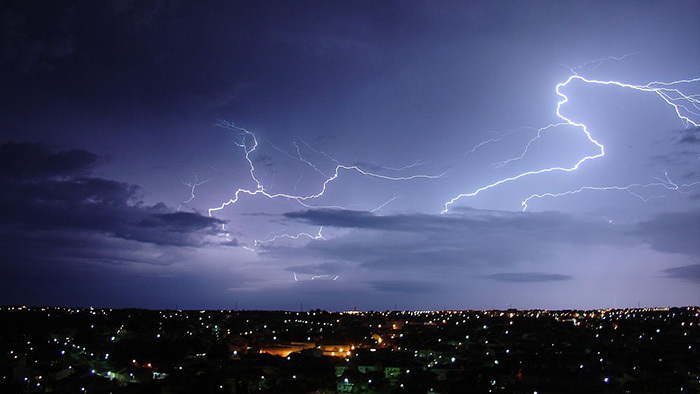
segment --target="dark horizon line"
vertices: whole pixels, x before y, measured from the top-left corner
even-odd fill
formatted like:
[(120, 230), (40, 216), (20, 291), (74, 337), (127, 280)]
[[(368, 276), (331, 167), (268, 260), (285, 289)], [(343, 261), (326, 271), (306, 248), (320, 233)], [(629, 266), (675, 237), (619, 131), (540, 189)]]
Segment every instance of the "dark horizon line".
[(417, 312), (427, 313), (442, 312), (507, 312), (511, 311), (524, 312), (580, 312), (603, 311), (626, 311), (630, 310), (641, 311), (649, 310), (692, 309), (700, 309), (699, 305), (669, 306), (644, 306), (621, 308), (623, 307), (587, 309), (557, 309), (537, 308), (517, 309), (519, 308), (497, 309), (442, 309), (430, 310), (420, 309), (352, 310), (329, 310), (318, 308), (303, 310), (267, 309), (195, 309), (164, 308), (162, 309), (138, 307), (128, 307), (112, 308), (106, 307), (98, 308), (91, 306), (86, 307), (82, 306), (35, 305), (0, 305), (0, 311), (11, 309), (30, 310), (37, 309), (70, 309), (103, 311), (107, 310), (112, 311), (132, 310), (147, 311), (167, 311), (190, 312), (262, 312), (271, 313), (275, 312), (296, 313), (324, 312), (329, 313), (345, 313), (349, 312), (358, 313), (384, 313), (389, 312), (394, 313)]

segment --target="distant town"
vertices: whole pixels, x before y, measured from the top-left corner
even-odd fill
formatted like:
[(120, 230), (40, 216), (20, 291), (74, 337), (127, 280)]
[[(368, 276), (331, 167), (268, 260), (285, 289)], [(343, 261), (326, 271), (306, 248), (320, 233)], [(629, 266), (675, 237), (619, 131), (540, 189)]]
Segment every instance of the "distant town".
[(388, 393), (700, 393), (700, 307), (549, 311), (545, 310), (509, 310), (344, 312), (310, 311), (154, 310), (8, 306), (0, 308), (0, 392), (8, 393)]

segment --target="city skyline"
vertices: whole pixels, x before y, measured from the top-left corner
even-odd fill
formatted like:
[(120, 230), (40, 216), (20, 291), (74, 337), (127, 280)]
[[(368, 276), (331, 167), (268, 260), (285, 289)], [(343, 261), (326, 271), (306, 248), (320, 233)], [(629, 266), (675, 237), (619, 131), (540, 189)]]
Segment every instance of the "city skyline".
[(697, 3), (616, 2), (611, 4), (411, 2), (187, 4), (129, 1), (107, 5), (7, 3), (2, 5), (2, 104), (0, 108), (0, 174), (6, 186), (1, 193), (0, 304), (156, 308), (297, 310), (302, 302), (306, 309), (340, 310), (579, 309), (700, 305), (700, 86)]

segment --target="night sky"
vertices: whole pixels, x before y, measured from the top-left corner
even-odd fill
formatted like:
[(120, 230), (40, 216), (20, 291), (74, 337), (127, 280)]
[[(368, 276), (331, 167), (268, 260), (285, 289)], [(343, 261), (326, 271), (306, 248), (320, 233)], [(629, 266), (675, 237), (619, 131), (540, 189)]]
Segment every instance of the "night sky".
[(388, 309), (583, 308), (700, 305), (700, 46), (699, 1), (561, 2), (368, 2), (187, 2), (145, 1), (77, 2), (1, 1), (0, 10), (0, 304), (167, 308), (286, 309)]

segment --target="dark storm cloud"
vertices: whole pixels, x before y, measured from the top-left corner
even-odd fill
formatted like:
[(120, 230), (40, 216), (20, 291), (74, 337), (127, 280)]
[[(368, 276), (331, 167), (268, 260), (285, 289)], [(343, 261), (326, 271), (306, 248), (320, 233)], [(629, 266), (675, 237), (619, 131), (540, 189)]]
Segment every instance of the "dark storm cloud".
[(700, 283), (700, 264), (694, 264), (690, 265), (670, 268), (663, 271), (666, 273), (667, 277), (687, 280)]
[[(47, 257), (57, 260), (69, 257), (90, 257), (97, 261), (110, 259), (110, 255), (121, 256), (126, 261), (145, 260), (131, 255), (132, 251), (123, 249), (124, 244), (113, 240), (118, 239), (163, 246), (201, 246), (206, 244), (208, 236), (216, 234), (223, 221), (188, 212), (176, 212), (161, 203), (149, 206), (141, 202), (141, 189), (135, 185), (89, 176), (91, 169), (98, 160), (94, 153), (78, 150), (55, 152), (40, 144), (16, 143), (0, 144), (1, 176), (6, 186), (0, 191), (0, 232), (5, 240), (12, 240), (12, 245), (20, 245), (20, 248), (6, 247), (2, 251), (17, 253), (35, 251), (41, 254), (52, 251)], [(163, 256), (166, 251), (159, 251), (154, 255)], [(153, 257), (156, 264), (160, 257)]]
[(530, 213), (490, 211), (465, 208), (454, 210), (455, 214), (441, 215), (417, 214), (377, 215), (370, 212), (360, 211), (323, 209), (284, 213), (284, 217), (311, 224), (332, 227), (423, 233), (438, 232), (447, 235), (485, 234), (500, 238), (506, 232), (530, 234), (529, 238), (541, 239), (549, 242), (554, 241), (570, 242), (580, 244), (603, 242), (604, 234), (610, 232), (602, 221), (586, 221), (575, 217), (554, 212)]
[(450, 230), (456, 225), (462, 222), (463, 218), (452, 215), (440, 216), (420, 214), (385, 215), (379, 216), (367, 211), (338, 210), (333, 209), (311, 210), (285, 213), (284, 217), (304, 222), (309, 224), (332, 227), (347, 228), (369, 229), (376, 230), (416, 232)]
[(694, 211), (690, 212), (684, 212), (668, 213), (655, 216), (653, 219), (637, 224), (631, 232), (634, 235), (640, 238), (655, 250), (668, 253), (680, 253), (695, 256), (700, 256), (700, 218), (700, 211)]
[[(614, 225), (602, 220), (586, 220), (574, 216), (551, 212), (535, 213), (520, 213), (463, 209), (449, 215), (412, 214), (379, 216), (368, 212), (342, 210), (314, 210), (285, 213), (285, 218), (310, 224), (356, 230), (347, 235), (309, 244), (303, 248), (293, 248), (282, 246), (267, 246), (263, 252), (274, 256), (282, 256), (294, 252), (302, 256), (344, 261), (365, 269), (401, 272), (419, 271), (428, 267), (435, 272), (454, 272), (461, 269), (465, 274), (474, 269), (512, 266), (523, 263), (553, 262), (552, 257), (557, 251), (569, 254), (604, 245), (623, 246), (647, 244), (655, 250), (668, 253), (680, 253), (695, 256), (700, 255), (700, 212), (672, 213), (658, 216), (651, 220), (634, 225)], [(522, 282), (568, 280), (569, 276), (549, 273), (505, 273), (487, 277), (492, 280)]]
[(680, 144), (700, 144), (700, 128), (695, 128), (691, 129), (685, 130), (681, 133), (682, 137), (679, 141)]
[(188, 232), (192, 231), (205, 230), (213, 224), (220, 224), (224, 222), (194, 213), (188, 212), (167, 212), (169, 213), (153, 214), (141, 221), (138, 225), (148, 228), (167, 228), (175, 232)]
[(310, 243), (302, 250), (281, 246), (267, 246), (263, 252), (275, 256), (287, 256), (295, 250), (299, 256), (338, 260), (353, 263), (364, 269), (400, 272), (410, 272), (429, 268), (435, 272), (467, 271), (478, 268), (511, 266), (518, 263), (547, 261), (557, 251), (611, 244), (626, 245), (631, 243), (630, 238), (622, 232), (622, 228), (603, 221), (590, 221), (556, 213), (518, 213), (464, 209), (448, 215), (407, 214), (379, 216), (371, 213), (345, 210), (312, 210), (300, 212), (291, 212), (283, 215), (288, 219), (329, 227), (356, 229), (347, 236)]
[(391, 224), (397, 222), (396, 217), (390, 217), (386, 216), (380, 217), (365, 211), (338, 210), (328, 209), (320, 209), (318, 210), (312, 210), (284, 213), (285, 218), (294, 219), (316, 225), (351, 228), (397, 229)]
[(485, 278), (505, 282), (525, 283), (536, 282), (564, 281), (573, 279), (573, 277), (568, 275), (545, 273), (528, 272), (524, 273), (501, 273), (483, 276)]
[(0, 176), (15, 179), (23, 179), (30, 181), (54, 177), (84, 175), (88, 173), (98, 162), (98, 156), (84, 150), (73, 150), (55, 153), (50, 151), (45, 145), (34, 143), (18, 143), (11, 142), (0, 145)]

